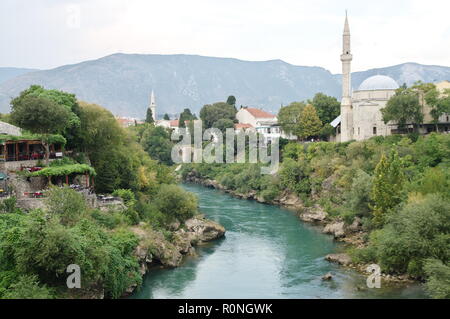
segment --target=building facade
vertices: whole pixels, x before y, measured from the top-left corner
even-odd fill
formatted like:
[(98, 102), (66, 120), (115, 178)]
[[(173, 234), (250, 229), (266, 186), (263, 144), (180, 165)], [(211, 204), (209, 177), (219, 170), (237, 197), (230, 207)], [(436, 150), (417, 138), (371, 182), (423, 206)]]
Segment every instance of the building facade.
[[(342, 69), (342, 96), (340, 116), (333, 121), (331, 125), (336, 128), (336, 135), (331, 141), (345, 142), (353, 140), (359, 141), (368, 139), (374, 136), (387, 136), (398, 132), (398, 126), (394, 123), (384, 123), (382, 116), (381, 109), (385, 108), (390, 98), (394, 95), (399, 86), (395, 80), (387, 76), (381, 75), (376, 75), (364, 80), (357, 90), (352, 92), (351, 85), (351, 62), (353, 58), (351, 51), (351, 39), (348, 18), (346, 15), (343, 36), (343, 51), (341, 55)], [(423, 104), (422, 109), (424, 116), (424, 121), (419, 129), (420, 133), (427, 133), (433, 130), (432, 118), (429, 114), (430, 108)], [(446, 131), (450, 129), (449, 114), (443, 114), (439, 120), (439, 125)], [(437, 89), (442, 92), (446, 89), (450, 89), (450, 81), (445, 81), (436, 84)]]
[(265, 143), (269, 143), (276, 138), (295, 139), (297, 138), (294, 136), (288, 135), (284, 133), (278, 123), (277, 117), (274, 115), (265, 111), (255, 108), (246, 107), (242, 107), (236, 114), (236, 118), (240, 124), (235, 125), (235, 130), (245, 130), (251, 128), (255, 129), (257, 133), (260, 133), (264, 138)]

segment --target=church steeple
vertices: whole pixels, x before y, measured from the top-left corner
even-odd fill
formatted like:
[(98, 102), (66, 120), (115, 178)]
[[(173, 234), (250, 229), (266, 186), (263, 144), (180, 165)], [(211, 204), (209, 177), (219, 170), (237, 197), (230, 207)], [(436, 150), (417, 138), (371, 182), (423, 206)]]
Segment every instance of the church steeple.
[(350, 29), (348, 19), (347, 10), (345, 20), (343, 36), (343, 51), (341, 56), (342, 68), (342, 91), (341, 114), (341, 142), (348, 141), (352, 139), (352, 133), (353, 119), (352, 112), (351, 89), (351, 62), (353, 58), (351, 51), (351, 42)]
[(155, 122), (156, 120), (156, 102), (154, 92), (152, 89), (150, 99), (150, 103), (149, 108), (150, 108), (152, 112), (152, 116)]

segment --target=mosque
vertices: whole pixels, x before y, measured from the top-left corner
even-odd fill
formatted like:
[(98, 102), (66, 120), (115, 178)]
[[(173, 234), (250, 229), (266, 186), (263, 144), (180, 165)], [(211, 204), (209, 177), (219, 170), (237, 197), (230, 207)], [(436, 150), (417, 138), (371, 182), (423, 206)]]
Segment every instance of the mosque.
[[(343, 52), (341, 56), (342, 66), (342, 92), (341, 115), (330, 124), (336, 128), (337, 135), (333, 140), (343, 142), (354, 140), (365, 140), (375, 136), (387, 136), (398, 132), (396, 124), (390, 123), (384, 124), (381, 111), (386, 105), (388, 101), (399, 87), (398, 83), (390, 77), (382, 75), (376, 75), (364, 80), (357, 90), (352, 91), (351, 82), (351, 62), (353, 58), (351, 51), (351, 39), (348, 18), (346, 15), (343, 37)], [(419, 129), (421, 133), (426, 133), (432, 131), (434, 126), (431, 122), (431, 117), (429, 114), (430, 108), (423, 105), (424, 122)], [(445, 114), (439, 118), (439, 124), (444, 131), (448, 131), (450, 127), (449, 115)], [(450, 81), (444, 81), (436, 84), (438, 90), (450, 89)]]

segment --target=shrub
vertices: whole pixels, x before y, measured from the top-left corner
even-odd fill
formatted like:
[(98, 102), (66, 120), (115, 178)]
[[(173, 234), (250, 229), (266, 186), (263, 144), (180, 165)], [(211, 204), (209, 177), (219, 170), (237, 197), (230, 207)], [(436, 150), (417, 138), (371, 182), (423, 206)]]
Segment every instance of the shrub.
[(372, 233), (370, 243), (376, 251), (377, 260), (384, 269), (389, 272), (394, 272), (407, 273), (415, 277), (423, 278), (425, 274), (424, 271), (424, 263), (427, 258), (434, 258), (444, 261), (450, 259), (450, 202), (438, 195), (432, 194), (417, 202), (413, 201), (409, 203), (396, 214), (391, 215), (385, 227), (381, 230)]
[(450, 299), (450, 266), (443, 263), (442, 261), (434, 259), (429, 259), (425, 261), (424, 270), (427, 277), (427, 281), (426, 286), (429, 293), (433, 298), (440, 299)]
[(184, 221), (194, 216), (197, 211), (198, 201), (197, 203), (197, 198), (194, 194), (190, 193), (175, 185), (161, 185), (161, 187), (157, 195), (156, 195), (154, 203), (155, 203), (156, 207), (165, 217), (168, 222), (170, 222), (177, 218), (180, 221)]
[(17, 281), (11, 284), (8, 289), (3, 295), (3, 299), (54, 299), (54, 292), (45, 285), (40, 285), (37, 276), (33, 275), (24, 275), (19, 277)]
[(63, 225), (72, 225), (76, 223), (85, 213), (87, 209), (85, 201), (83, 195), (73, 190), (68, 187), (52, 187), (47, 194), (46, 202), (48, 207), (51, 214), (59, 217)]

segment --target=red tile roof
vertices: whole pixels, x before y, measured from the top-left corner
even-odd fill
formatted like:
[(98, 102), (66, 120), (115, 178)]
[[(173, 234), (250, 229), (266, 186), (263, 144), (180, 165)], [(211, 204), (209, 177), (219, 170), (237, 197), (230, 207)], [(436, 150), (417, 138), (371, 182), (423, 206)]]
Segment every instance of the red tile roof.
[(170, 122), (170, 126), (173, 127), (178, 127), (179, 125), (179, 120), (171, 120)]
[(246, 108), (245, 108), (248, 112), (256, 118), (264, 118), (271, 119), (276, 117), (276, 116), (272, 114), (267, 112), (260, 109), (248, 107)]
[(239, 124), (235, 124), (234, 127), (236, 129), (243, 129), (252, 128), (254, 127), (250, 124), (245, 124), (237, 123)]

